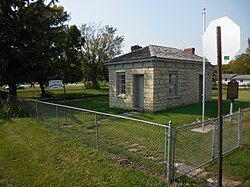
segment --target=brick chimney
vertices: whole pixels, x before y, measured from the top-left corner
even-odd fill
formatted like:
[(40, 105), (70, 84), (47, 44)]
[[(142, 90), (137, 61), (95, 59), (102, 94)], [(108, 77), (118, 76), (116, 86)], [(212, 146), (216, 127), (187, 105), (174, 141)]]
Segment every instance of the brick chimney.
[(135, 51), (142, 48), (142, 47), (138, 45), (133, 45), (135, 46), (131, 46), (131, 52)]
[(195, 48), (187, 48), (183, 50), (185, 51), (184, 52), (190, 53), (191, 54), (195, 54)]

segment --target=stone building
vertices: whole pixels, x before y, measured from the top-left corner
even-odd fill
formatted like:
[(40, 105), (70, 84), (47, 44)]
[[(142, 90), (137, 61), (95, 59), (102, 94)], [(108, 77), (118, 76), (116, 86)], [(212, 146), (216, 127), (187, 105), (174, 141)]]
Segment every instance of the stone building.
[[(120, 108), (134, 110), (141, 110), (155, 112), (179, 106), (187, 105), (202, 102), (202, 82), (203, 58), (194, 54), (195, 49), (191, 48), (183, 50), (173, 48), (151, 45), (142, 48), (137, 45), (131, 47), (131, 52), (112, 59), (105, 62), (109, 70), (109, 104), (111, 108)], [(213, 66), (206, 60), (206, 101), (212, 100), (212, 80)]]

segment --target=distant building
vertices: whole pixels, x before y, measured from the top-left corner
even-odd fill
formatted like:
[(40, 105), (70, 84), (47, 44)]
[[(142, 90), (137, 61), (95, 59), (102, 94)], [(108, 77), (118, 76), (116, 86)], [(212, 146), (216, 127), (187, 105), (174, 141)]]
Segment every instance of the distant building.
[[(109, 70), (109, 104), (111, 108), (136, 109), (155, 112), (179, 106), (187, 105), (202, 102), (202, 70), (203, 58), (194, 54), (195, 49), (191, 48), (183, 50), (173, 48), (151, 45), (143, 48), (137, 45), (131, 47), (131, 52), (112, 59), (105, 62)], [(212, 100), (212, 80), (213, 66), (206, 60), (206, 101)]]
[(222, 83), (227, 85), (228, 83), (229, 82), (234, 79), (235, 80), (239, 83), (239, 86), (241, 86), (245, 87), (250, 85), (250, 75), (246, 75), (230, 74), (222, 74)]

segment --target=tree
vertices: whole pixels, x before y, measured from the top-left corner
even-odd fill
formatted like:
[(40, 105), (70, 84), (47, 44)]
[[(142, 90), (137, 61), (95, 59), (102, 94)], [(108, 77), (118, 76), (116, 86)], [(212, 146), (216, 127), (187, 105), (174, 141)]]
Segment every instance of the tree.
[[(1, 22), (0, 29), (0, 46), (1, 50), (0, 55), (0, 60), (1, 64), (0, 69), (0, 77), (2, 82), (9, 85), (10, 89), (10, 94), (16, 95), (16, 83), (31, 81), (38, 81), (42, 86), (50, 74), (53, 74), (52, 68), (62, 52), (61, 45), (62, 47), (62, 39), (65, 35), (64, 31), (65, 27), (64, 23), (68, 18), (68, 14), (64, 12), (63, 7), (58, 7), (52, 4), (56, 1), (52, 0), (46, 5), (44, 0), (38, 0), (34, 1), (30, 0), (2, 0), (0, 6), (0, 18)], [(42, 91), (44, 92), (44, 87), (41, 86)]]
[(77, 26), (74, 25), (69, 27), (65, 30), (66, 34), (63, 48), (64, 52), (62, 56), (61, 55), (60, 68), (60, 73), (62, 76), (63, 81), (66, 83), (70, 83), (77, 82), (83, 78), (81, 66), (82, 66), (81, 61), (81, 48), (84, 42), (83, 38), (81, 37), (81, 33)]
[(9, 84), (11, 94), (16, 95), (16, 90), (15, 85), (17, 81), (17, 76), (21, 82), (27, 69), (23, 65), (27, 58), (25, 60), (25, 56), (30, 56), (26, 50), (26, 43), (27, 43), (26, 39), (22, 38), (25, 33), (26, 28), (24, 22), (23, 18), (23, 14), (25, 7), (27, 7), (29, 3), (28, 0), (14, 1), (2, 0), (0, 4), (0, 50), (0, 62), (1, 64), (0, 69), (1, 81), (5, 84)]
[(107, 67), (103, 64), (104, 61), (114, 57), (122, 53), (121, 49), (123, 45), (124, 37), (116, 35), (117, 29), (111, 26), (107, 25), (102, 27), (93, 23), (89, 23), (91, 24), (86, 24), (82, 25), (80, 29), (82, 36), (84, 39), (84, 44), (82, 50), (82, 55), (83, 73), (85, 80), (93, 82), (93, 88), (99, 88), (98, 80), (108, 80), (108, 72)]
[(32, 29), (36, 31), (33, 38), (35, 44), (29, 47), (33, 54), (31, 59), (31, 63), (27, 64), (29, 65), (29, 81), (37, 81), (39, 84), (42, 92), (42, 96), (46, 96), (45, 87), (45, 83), (52, 77), (59, 73), (59, 62), (64, 51), (65, 33), (66, 26), (64, 23), (68, 18), (68, 14), (64, 11), (63, 7), (59, 7), (55, 5), (50, 7), (41, 2), (37, 1), (38, 2), (32, 4), (35, 6), (30, 6), (30, 12), (27, 12), (27, 17), (32, 15), (33, 19), (32, 19), (35, 24), (31, 25)]
[(248, 37), (248, 46), (245, 52), (246, 53), (243, 53), (237, 57), (236, 56), (236, 60), (234, 60), (230, 61), (230, 63), (226, 65), (223, 65), (223, 73), (234, 74), (239, 74), (243, 75), (248, 74), (249, 76), (250, 72), (250, 40)]

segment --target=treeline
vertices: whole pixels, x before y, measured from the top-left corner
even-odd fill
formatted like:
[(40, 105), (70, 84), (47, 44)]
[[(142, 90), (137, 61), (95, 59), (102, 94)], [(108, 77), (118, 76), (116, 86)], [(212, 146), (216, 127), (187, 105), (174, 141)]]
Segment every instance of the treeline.
[(248, 46), (245, 52), (246, 53), (243, 53), (237, 57), (236, 58), (235, 60), (230, 61), (230, 63), (223, 65), (222, 70), (223, 73), (226, 74), (235, 74), (246, 75), (250, 75), (250, 40), (248, 37)]
[(108, 80), (108, 72), (106, 67), (102, 62), (122, 53), (121, 49), (123, 45), (124, 37), (117, 35), (117, 29), (109, 25), (103, 26), (92, 23), (90, 24), (84, 24), (79, 27), (75, 25), (71, 25), (66, 24), (70, 17), (63, 7), (56, 5), (57, 1), (53, 0), (49, 1), (43, 0), (1, 0), (0, 5), (0, 84), (5, 84), (9, 85), (11, 95), (16, 95), (16, 84), (25, 82), (30, 83), (35, 82), (39, 83), (43, 95), (47, 95), (44, 89), (46, 83), (51, 79), (61, 79), (66, 83), (71, 83), (84, 80), (92, 82), (93, 88), (99, 88), (98, 81)]

